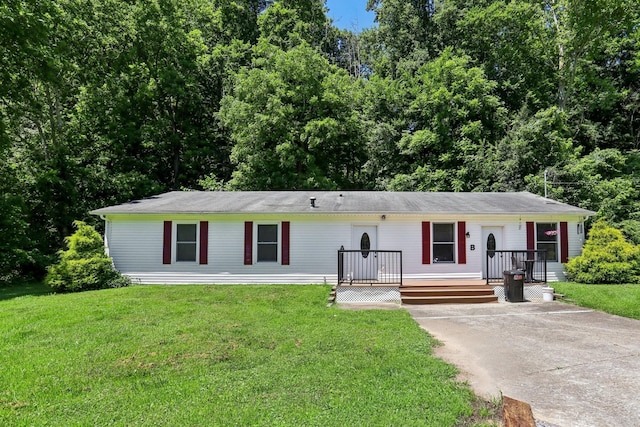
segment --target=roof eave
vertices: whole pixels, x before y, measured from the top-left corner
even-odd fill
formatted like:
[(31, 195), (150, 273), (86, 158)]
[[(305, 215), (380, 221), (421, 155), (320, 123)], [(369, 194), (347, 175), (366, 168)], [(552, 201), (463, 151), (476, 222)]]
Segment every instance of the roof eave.
[(226, 215), (271, 215), (275, 214), (290, 215), (316, 215), (320, 214), (331, 215), (375, 215), (379, 214), (396, 215), (445, 215), (484, 216), (489, 215), (493, 216), (536, 215), (559, 215), (592, 216), (596, 215), (596, 212), (590, 211), (558, 212), (534, 212), (530, 211), (512, 212), (474, 212), (444, 211), (440, 212), (428, 211), (389, 211), (385, 210), (369, 211), (266, 211), (202, 211), (169, 211), (163, 212), (117, 211), (109, 211), (93, 210), (88, 213), (99, 216), (118, 215)]

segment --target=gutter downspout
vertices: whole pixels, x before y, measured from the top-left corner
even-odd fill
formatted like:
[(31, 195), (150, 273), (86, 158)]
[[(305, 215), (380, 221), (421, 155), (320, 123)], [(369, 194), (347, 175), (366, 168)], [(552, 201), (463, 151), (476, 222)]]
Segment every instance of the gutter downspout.
[[(109, 245), (109, 238), (111, 229), (110, 225), (110, 221), (102, 214), (98, 215), (105, 223), (104, 244), (105, 255), (110, 256)], [(113, 261), (112, 259), (112, 263), (113, 265)]]

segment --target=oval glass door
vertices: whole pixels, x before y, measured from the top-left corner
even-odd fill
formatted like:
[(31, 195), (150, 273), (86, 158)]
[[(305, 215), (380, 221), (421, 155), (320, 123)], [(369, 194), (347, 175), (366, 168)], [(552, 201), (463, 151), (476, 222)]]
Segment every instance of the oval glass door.
[(371, 247), (371, 243), (369, 235), (365, 232), (362, 236), (360, 240), (360, 247), (362, 255), (363, 258), (367, 258), (369, 254), (369, 251)]
[(493, 233), (490, 233), (487, 238), (486, 249), (487, 247), (487, 255), (492, 259), (495, 255), (496, 245), (496, 241), (495, 237)]

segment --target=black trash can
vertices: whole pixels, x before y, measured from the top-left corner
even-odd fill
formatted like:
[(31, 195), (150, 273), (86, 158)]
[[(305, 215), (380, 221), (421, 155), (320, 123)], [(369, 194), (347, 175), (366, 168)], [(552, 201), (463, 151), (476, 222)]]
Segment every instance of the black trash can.
[(505, 299), (510, 302), (524, 302), (524, 294), (523, 290), (524, 284), (524, 276), (525, 272), (520, 270), (509, 270), (504, 272), (504, 287)]

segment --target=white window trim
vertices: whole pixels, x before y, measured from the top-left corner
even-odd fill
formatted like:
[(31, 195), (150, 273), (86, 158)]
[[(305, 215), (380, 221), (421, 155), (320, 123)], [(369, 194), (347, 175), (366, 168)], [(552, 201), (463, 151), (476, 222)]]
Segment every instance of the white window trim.
[[(457, 221), (451, 222), (443, 221), (431, 222), (431, 253), (433, 258), (432, 261), (435, 264), (457, 264), (458, 262), (457, 256), (458, 250)], [(435, 242), (435, 225), (453, 225), (453, 242)], [(439, 261), (435, 256), (435, 245), (442, 244), (450, 244), (453, 243), (453, 261)]]
[[(282, 228), (281, 221), (261, 221), (259, 222), (254, 222), (253, 239), (252, 246), (253, 258), (256, 264), (269, 264), (273, 265), (277, 264), (281, 264), (281, 255), (282, 239), (281, 232)], [(258, 228), (262, 225), (275, 225), (277, 228), (276, 232), (277, 242), (277, 246), (276, 261), (260, 261), (258, 258)]]
[[(548, 258), (546, 260), (547, 263), (560, 263), (561, 242), (560, 235), (560, 226), (559, 222), (550, 221), (546, 222), (542, 221), (537, 221), (534, 223), (535, 225), (534, 235), (535, 239), (535, 250), (539, 250), (538, 247), (539, 240), (538, 239), (538, 224), (555, 224), (555, 228), (557, 232), (555, 241), (556, 247), (556, 259), (552, 260)], [(550, 241), (539, 241), (542, 243), (553, 243)]]
[[(172, 228), (172, 263), (183, 264), (199, 264), (200, 242), (200, 225), (199, 221), (174, 221)], [(178, 235), (177, 231), (178, 225), (196, 225), (196, 242), (195, 259), (192, 261), (177, 261), (177, 239)]]

